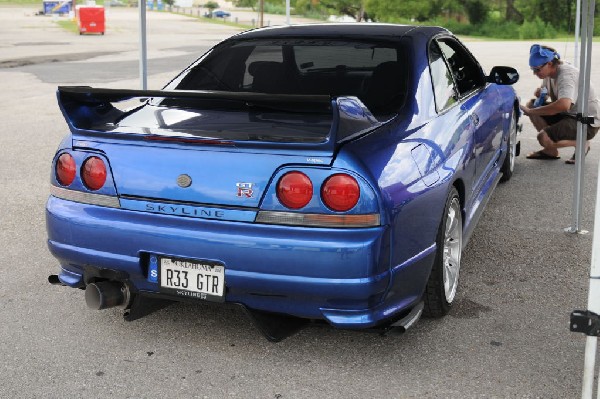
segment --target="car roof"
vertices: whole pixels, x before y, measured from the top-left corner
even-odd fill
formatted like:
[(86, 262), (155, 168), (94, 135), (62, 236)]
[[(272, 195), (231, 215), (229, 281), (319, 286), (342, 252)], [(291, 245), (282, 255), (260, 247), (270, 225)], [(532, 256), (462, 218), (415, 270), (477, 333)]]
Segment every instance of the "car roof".
[(376, 23), (325, 23), (321, 24), (308, 24), (259, 28), (240, 33), (230, 39), (246, 39), (300, 37), (318, 37), (352, 39), (396, 40), (404, 36), (410, 36), (421, 35), (427, 37), (434, 36), (439, 33), (450, 33), (445, 29), (440, 27), (430, 26), (423, 26), (403, 25)]

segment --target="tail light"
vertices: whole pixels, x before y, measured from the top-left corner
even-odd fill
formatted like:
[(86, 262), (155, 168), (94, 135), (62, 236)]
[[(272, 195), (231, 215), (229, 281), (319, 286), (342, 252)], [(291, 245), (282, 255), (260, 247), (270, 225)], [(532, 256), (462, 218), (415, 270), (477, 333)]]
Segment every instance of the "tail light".
[(71, 155), (67, 153), (63, 153), (57, 160), (55, 167), (56, 178), (59, 183), (64, 186), (68, 186), (72, 183), (75, 178), (76, 174), (76, 165), (75, 161)]
[(299, 209), (307, 205), (311, 200), (313, 193), (313, 186), (311, 181), (304, 173), (293, 171), (282, 176), (277, 185), (277, 196), (280, 202), (289, 209)]
[(87, 188), (94, 191), (99, 189), (103, 186), (106, 181), (107, 173), (106, 167), (103, 161), (97, 157), (94, 156), (87, 158), (83, 164), (81, 171), (82, 180)]
[(321, 197), (325, 205), (334, 211), (343, 212), (350, 210), (357, 204), (360, 196), (360, 189), (356, 179), (349, 175), (345, 174), (334, 174), (325, 181), (321, 189)]
[[(293, 212), (273, 210), (260, 210), (256, 218), (257, 223), (296, 226), (332, 228), (366, 228), (380, 226), (381, 220), (373, 194), (368, 192), (364, 194), (366, 204), (360, 209), (368, 213), (344, 213), (355, 207), (361, 197), (361, 191), (358, 181), (350, 175), (343, 173), (336, 173), (328, 177), (323, 181), (320, 191), (322, 203), (331, 210), (338, 213), (320, 212), (319, 207), (316, 206), (306, 210), (315, 210), (315, 213), (303, 212)], [(313, 184), (308, 176), (298, 171), (285, 173), (279, 180), (276, 187), (277, 196), (281, 204), (291, 209), (299, 209), (308, 205), (312, 198), (313, 192)]]

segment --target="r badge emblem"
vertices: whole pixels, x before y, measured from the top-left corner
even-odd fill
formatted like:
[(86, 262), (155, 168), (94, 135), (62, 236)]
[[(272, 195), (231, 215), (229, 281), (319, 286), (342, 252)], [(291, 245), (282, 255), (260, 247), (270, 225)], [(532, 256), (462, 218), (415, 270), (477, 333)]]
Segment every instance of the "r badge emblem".
[(253, 192), (253, 183), (246, 183), (240, 182), (242, 183), (236, 183), (237, 191), (237, 196), (240, 197), (252, 198), (254, 193)]
[(186, 188), (190, 186), (192, 182), (192, 180), (190, 176), (186, 174), (182, 174), (177, 177), (177, 183), (179, 187)]

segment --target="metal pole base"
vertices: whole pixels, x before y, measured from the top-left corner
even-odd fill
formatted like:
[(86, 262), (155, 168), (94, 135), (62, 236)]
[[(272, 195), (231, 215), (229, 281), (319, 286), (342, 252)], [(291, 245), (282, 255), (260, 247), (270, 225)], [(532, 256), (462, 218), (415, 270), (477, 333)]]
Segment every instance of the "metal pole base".
[(563, 230), (566, 234), (574, 234), (585, 235), (589, 234), (589, 231), (585, 230), (577, 230), (576, 228), (572, 227), (568, 227)]

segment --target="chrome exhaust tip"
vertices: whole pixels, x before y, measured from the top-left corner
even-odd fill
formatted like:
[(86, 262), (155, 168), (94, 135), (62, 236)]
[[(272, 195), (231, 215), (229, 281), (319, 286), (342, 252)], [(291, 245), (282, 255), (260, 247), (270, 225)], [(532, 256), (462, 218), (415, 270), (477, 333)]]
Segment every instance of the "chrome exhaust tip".
[(131, 297), (129, 289), (125, 284), (114, 281), (100, 281), (102, 282), (91, 283), (86, 286), (85, 293), (85, 300), (88, 307), (92, 309), (99, 310), (105, 309), (118, 306), (127, 306)]
[(58, 276), (59, 275), (49, 275), (48, 278), (48, 282), (53, 285), (59, 285), (64, 286), (65, 284), (61, 282)]

